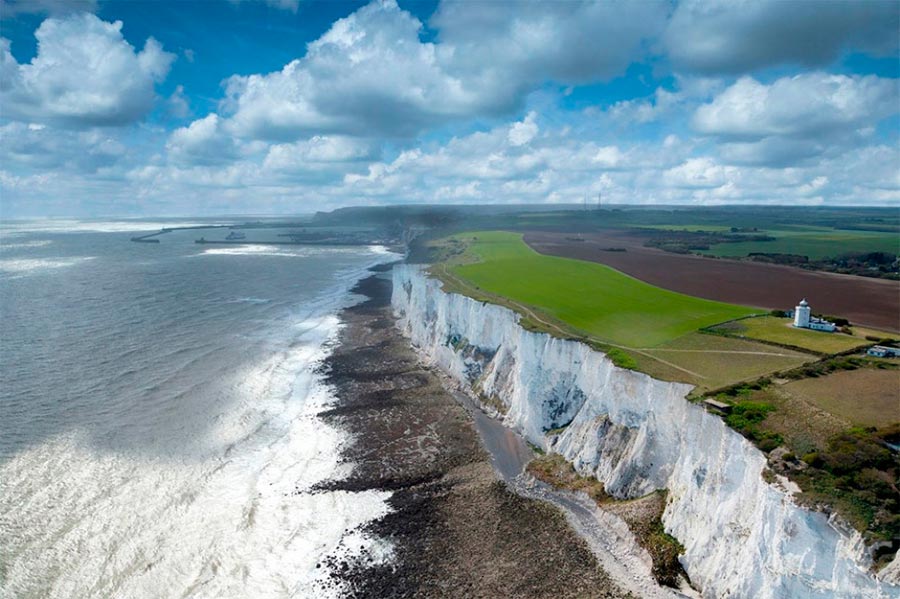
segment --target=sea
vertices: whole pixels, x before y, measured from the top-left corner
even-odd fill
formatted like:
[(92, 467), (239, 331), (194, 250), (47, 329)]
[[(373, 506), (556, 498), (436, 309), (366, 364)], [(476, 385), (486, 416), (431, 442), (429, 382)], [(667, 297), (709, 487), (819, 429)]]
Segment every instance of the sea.
[[(194, 221), (41, 221), (0, 223), (0, 598), (337, 597), (342, 589), (329, 584), (328, 556), (351, 556), (364, 550), (376, 560), (391, 560), (391, 548), (360, 531), (365, 524), (388, 513), (388, 492), (320, 491), (318, 483), (348, 476), (353, 466), (340, 459), (349, 436), (316, 416), (336, 401), (321, 372), (322, 362), (337, 342), (340, 309), (360, 300), (350, 290), (371, 266), (398, 258), (381, 246), (336, 247), (194, 244), (196, 237), (224, 238), (229, 230), (179, 231), (160, 236), (158, 244), (132, 243), (130, 236), (164, 227), (210, 223)], [(247, 231), (255, 239), (276, 231)]]

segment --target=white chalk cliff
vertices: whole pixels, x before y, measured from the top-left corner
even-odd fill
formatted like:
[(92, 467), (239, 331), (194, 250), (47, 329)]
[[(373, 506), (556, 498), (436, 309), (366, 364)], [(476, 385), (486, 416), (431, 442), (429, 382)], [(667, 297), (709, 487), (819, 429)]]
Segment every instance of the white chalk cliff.
[[(767, 458), (752, 444), (713, 415), (684, 399), (691, 386), (655, 380), (648, 375), (615, 367), (605, 355), (581, 343), (523, 330), (514, 311), (442, 291), (440, 284), (414, 265), (397, 265), (393, 272), (393, 306), (403, 331), (428, 359), (489, 405), (504, 406), (497, 415), (534, 444), (562, 454), (582, 474), (597, 477), (613, 497), (636, 498), (658, 489), (668, 489), (668, 502), (663, 516), (664, 528), (686, 547), (681, 561), (693, 584), (707, 597), (788, 598), (819, 597), (900, 597), (900, 570), (897, 559), (877, 577), (871, 572), (871, 559), (858, 532), (846, 530), (822, 514), (798, 506), (787, 491), (762, 479)], [(561, 433), (548, 436), (547, 431), (564, 426)]]

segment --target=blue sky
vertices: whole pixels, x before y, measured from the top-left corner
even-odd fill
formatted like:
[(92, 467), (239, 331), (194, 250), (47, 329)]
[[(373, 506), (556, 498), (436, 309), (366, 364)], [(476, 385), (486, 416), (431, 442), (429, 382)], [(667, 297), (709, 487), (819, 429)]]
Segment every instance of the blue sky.
[(552, 2), (314, 2), (306, 0), (165, 2), (71, 0), (0, 1), (0, 217), (142, 215), (291, 214), (355, 204), (530, 202), (576, 202), (601, 190), (611, 203), (900, 205), (900, 46), (900, 4), (893, 2)]

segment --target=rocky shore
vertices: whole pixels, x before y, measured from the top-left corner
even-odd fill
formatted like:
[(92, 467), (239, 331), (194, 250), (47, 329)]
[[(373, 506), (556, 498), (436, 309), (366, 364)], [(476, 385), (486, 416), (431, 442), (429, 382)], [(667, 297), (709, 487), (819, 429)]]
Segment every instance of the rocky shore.
[(370, 526), (367, 532), (392, 544), (394, 558), (384, 565), (366, 555), (352, 559), (338, 558), (331, 565), (335, 584), (340, 584), (350, 597), (552, 597), (607, 598), (628, 596), (601, 570), (586, 543), (571, 529), (557, 508), (543, 502), (519, 497), (497, 478), (466, 409), (442, 386), (439, 375), (421, 365), (409, 343), (395, 328), (390, 305), (391, 279), (376, 274), (362, 281), (354, 291), (368, 299), (342, 313), (344, 327), (339, 345), (323, 367), (340, 401), (321, 417), (350, 431), (355, 441), (345, 450), (345, 458), (356, 465), (350, 478), (329, 484), (329, 488), (350, 490), (383, 489), (394, 491), (390, 502), (393, 512)]

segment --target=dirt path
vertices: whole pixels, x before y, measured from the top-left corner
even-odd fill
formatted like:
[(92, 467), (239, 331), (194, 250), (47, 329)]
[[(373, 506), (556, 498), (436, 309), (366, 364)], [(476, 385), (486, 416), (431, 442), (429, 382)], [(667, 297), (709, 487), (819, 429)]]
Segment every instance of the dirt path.
[(795, 355), (779, 353), (757, 351), (735, 350), (712, 350), (690, 349), (662, 348), (643, 348), (647, 351), (652, 351), (694, 353), (736, 354), (757, 355), (784, 357), (795, 357)]

